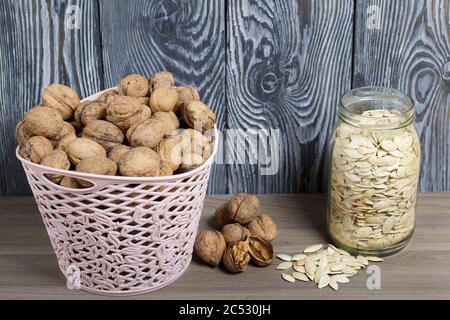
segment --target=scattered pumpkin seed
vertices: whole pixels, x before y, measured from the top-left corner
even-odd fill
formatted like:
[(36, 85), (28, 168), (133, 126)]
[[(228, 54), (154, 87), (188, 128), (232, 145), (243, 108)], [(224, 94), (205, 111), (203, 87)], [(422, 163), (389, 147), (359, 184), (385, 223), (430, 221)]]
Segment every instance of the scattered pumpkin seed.
[(292, 256), (285, 253), (276, 256), (283, 261), (275, 268), (279, 270), (295, 269), (292, 274), (286, 273), (281, 274), (283, 279), (288, 282), (294, 282), (297, 280), (305, 282), (314, 281), (320, 289), (328, 286), (335, 291), (339, 291), (339, 284), (349, 283), (349, 278), (355, 275), (370, 262), (380, 262), (384, 260), (378, 257), (372, 256), (367, 257), (360, 255), (356, 257), (345, 251), (332, 245), (328, 245), (324, 250), (322, 244), (308, 246), (304, 251), (305, 253), (296, 254)]
[(292, 282), (291, 283), (295, 282), (295, 279), (291, 274), (283, 273), (281, 275), (284, 280), (288, 282)]

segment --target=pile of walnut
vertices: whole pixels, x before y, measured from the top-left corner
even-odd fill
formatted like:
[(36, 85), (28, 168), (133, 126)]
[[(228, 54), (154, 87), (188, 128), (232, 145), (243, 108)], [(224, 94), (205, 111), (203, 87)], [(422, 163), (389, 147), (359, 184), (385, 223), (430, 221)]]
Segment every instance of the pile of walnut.
[[(202, 102), (196, 88), (188, 86), (176, 86), (172, 74), (164, 71), (154, 74), (149, 80), (141, 75), (133, 74), (122, 79), (118, 85), (118, 90), (111, 90), (104, 93), (95, 101), (88, 101), (81, 103), (78, 94), (69, 87), (59, 84), (52, 84), (44, 90), (41, 104), (26, 112), (25, 117), (16, 127), (16, 138), (20, 146), (20, 155), (30, 161), (50, 167), (100, 175), (117, 175), (137, 177), (166, 176), (189, 171), (202, 165), (212, 152), (211, 136), (215, 122), (215, 114)], [(88, 182), (59, 175), (48, 175), (47, 178), (53, 182), (69, 188), (81, 188), (91, 186)]]
[(258, 216), (260, 205), (258, 198), (254, 195), (243, 193), (239, 193), (218, 208), (215, 213), (215, 218), (218, 225), (222, 227), (221, 232), (217, 231), (201, 231), (197, 236), (194, 249), (198, 257), (211, 266), (217, 266), (222, 261), (224, 267), (229, 271), (233, 273), (238, 273), (246, 270), (249, 262), (251, 262), (257, 266), (266, 266), (270, 265), (276, 255), (270, 242), (277, 236), (277, 227), (273, 220), (267, 215), (262, 215)]

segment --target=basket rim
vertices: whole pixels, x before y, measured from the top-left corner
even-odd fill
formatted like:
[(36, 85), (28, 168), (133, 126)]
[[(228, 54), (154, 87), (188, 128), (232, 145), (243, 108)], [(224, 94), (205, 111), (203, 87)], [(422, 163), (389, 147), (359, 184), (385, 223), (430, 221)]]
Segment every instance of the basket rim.
[[(85, 173), (69, 170), (54, 168), (34, 163), (22, 157), (19, 153), (20, 146), (17, 146), (15, 152), (16, 156), (22, 163), (27, 165), (27, 166), (35, 168), (47, 174), (57, 174), (79, 178), (93, 179), (101, 181), (110, 181), (128, 183), (132, 182), (149, 183), (179, 180), (192, 177), (202, 171), (207, 167), (210, 166), (216, 154), (218, 147), (218, 130), (216, 125), (214, 125), (214, 147), (212, 152), (208, 158), (203, 164), (196, 168), (187, 172), (168, 176), (144, 177), (120, 176), (113, 176), (93, 174)], [(95, 99), (104, 92), (117, 89), (117, 87), (111, 87), (81, 100), (81, 102), (87, 101)]]

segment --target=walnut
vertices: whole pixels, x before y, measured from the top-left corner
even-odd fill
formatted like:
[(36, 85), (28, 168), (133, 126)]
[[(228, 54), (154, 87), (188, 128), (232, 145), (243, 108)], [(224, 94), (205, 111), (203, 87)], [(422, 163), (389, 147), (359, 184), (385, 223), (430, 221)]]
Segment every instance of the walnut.
[(150, 118), (151, 114), (151, 110), (146, 106), (139, 103), (135, 98), (124, 96), (116, 96), (109, 104), (106, 109), (106, 119), (124, 131), (128, 129), (133, 125), (144, 121)]
[(117, 163), (124, 154), (133, 149), (132, 148), (132, 147), (125, 145), (117, 145), (111, 149), (108, 154), (108, 158), (113, 161)]
[(67, 86), (60, 84), (51, 84), (44, 90), (42, 98), (44, 106), (52, 108), (58, 111), (61, 115), (64, 120), (67, 120), (73, 117), (74, 112), (80, 103), (80, 99), (78, 95), (74, 90)]
[(176, 171), (179, 167), (181, 162), (182, 154), (182, 146), (174, 137), (168, 137), (161, 140), (161, 141), (156, 148), (156, 150), (159, 154), (162, 160), (168, 163), (173, 171)]
[(144, 106), (150, 107), (150, 98), (148, 97), (135, 97), (135, 99), (139, 104), (146, 105)]
[(228, 211), (229, 217), (232, 221), (237, 222), (242, 224), (246, 224), (253, 220), (256, 216), (259, 211), (260, 205), (258, 198), (254, 195), (243, 193), (238, 193), (229, 200), (228, 205)]
[(221, 231), (221, 232), (228, 246), (236, 242), (243, 241), (247, 240), (250, 234), (248, 229), (238, 223), (233, 223), (235, 224), (228, 224), (223, 227)]
[(121, 175), (126, 176), (140, 177), (151, 176), (157, 176), (160, 166), (160, 157), (156, 152), (149, 148), (145, 147), (137, 147), (128, 152), (119, 159), (118, 165)]
[(170, 111), (171, 112), (157, 112), (152, 115), (151, 118), (159, 120), (163, 125), (164, 130), (164, 134), (165, 136), (169, 136), (173, 135), (180, 125), (180, 123), (177, 117), (174, 112)]
[(149, 82), (146, 78), (141, 75), (137, 74), (132, 74), (127, 76), (121, 80), (118, 86), (118, 94), (135, 97), (144, 97), (148, 95), (149, 89)]
[(164, 130), (163, 123), (158, 120), (151, 118), (140, 123), (134, 125), (129, 128), (126, 134), (128, 140), (131, 146), (136, 147), (144, 147), (153, 148), (157, 146), (164, 136)]
[(47, 107), (38, 106), (25, 113), (25, 119), (28, 128), (34, 135), (38, 136), (42, 136), (50, 139), (58, 135), (62, 129), (64, 121), (59, 112), (54, 109)]
[(74, 114), (75, 120), (80, 126), (85, 126), (91, 121), (98, 120), (102, 120), (106, 118), (106, 109), (107, 105), (104, 103), (96, 101), (85, 101), (79, 105)]
[(169, 162), (165, 161), (160, 161), (160, 165), (157, 176), (169, 176), (173, 175), (173, 171), (171, 166)]
[[(51, 152), (46, 156), (45, 156), (41, 162), (41, 165), (59, 169), (68, 170), (70, 169), (70, 162), (65, 152), (61, 150), (54, 150)], [(53, 174), (46, 174), (47, 178), (54, 183), (59, 184), (63, 178), (63, 175)]]
[(211, 153), (212, 145), (207, 137), (201, 133), (192, 129), (180, 129), (174, 134), (174, 138), (182, 145), (183, 153), (196, 153), (202, 156), (206, 160)]
[(171, 87), (175, 85), (174, 79), (172, 74), (171, 73), (166, 71), (162, 71), (155, 74), (151, 77), (150, 82), (150, 90), (151, 94), (155, 89), (162, 87)]
[(255, 237), (251, 236), (248, 240), (249, 248), (249, 252), (251, 259), (252, 263), (258, 266), (267, 266), (271, 264), (275, 256), (273, 247), (270, 242), (264, 239), (259, 237)]
[(76, 134), (81, 133), (81, 132), (83, 128), (83, 126), (76, 121), (74, 120), (70, 121), (67, 122), (72, 125), (72, 126), (75, 130)]
[(96, 120), (88, 123), (82, 132), (82, 137), (90, 139), (98, 143), (108, 152), (117, 145), (121, 145), (124, 139), (124, 136), (122, 132), (118, 127), (113, 124), (106, 121), (100, 120)]
[(74, 189), (79, 189), (83, 188), (78, 182), (76, 178), (71, 177), (67, 176), (64, 176), (60, 183), (60, 186), (67, 188)]
[(233, 223), (233, 222), (228, 212), (228, 202), (225, 202), (216, 209), (215, 214), (215, 219), (217, 223), (220, 227), (224, 227), (226, 225)]
[(179, 167), (178, 170), (180, 173), (187, 172), (195, 169), (201, 166), (205, 161), (205, 159), (200, 155), (196, 153), (188, 152), (189, 153), (184, 153), (181, 159), (181, 162)]
[(76, 138), (70, 142), (66, 145), (65, 150), (68, 156), (71, 163), (77, 165), (83, 159), (88, 157), (97, 156), (102, 156), (106, 157), (106, 152), (104, 148), (96, 142), (86, 138)]
[(253, 236), (260, 237), (268, 241), (271, 241), (276, 238), (277, 234), (277, 227), (274, 221), (267, 215), (262, 215), (255, 218), (248, 223), (247, 227), (252, 235)]
[(119, 94), (118, 93), (116, 90), (108, 90), (100, 95), (97, 100), (98, 102), (106, 104), (107, 103), (107, 99), (111, 96), (115, 96)]
[[(117, 171), (117, 166), (115, 162), (109, 159), (104, 156), (93, 156), (87, 157), (82, 159), (76, 166), (76, 171), (79, 172), (94, 174), (103, 175), (107, 175), (114, 176)], [(81, 179), (77, 179), (79, 184), (84, 187), (90, 187), (91, 183), (87, 181)]]
[(40, 136), (34, 136), (30, 138), (20, 150), (20, 155), (24, 158), (29, 160), (34, 163), (40, 164), (47, 155), (53, 151), (53, 147), (51, 143), (47, 138)]
[(33, 136), (35, 136), (33, 134), (29, 129), (27, 124), (25, 120), (24, 120), (22, 121), (21, 121), (16, 125), (15, 134), (16, 139), (19, 145), (19, 146), (23, 147), (29, 139)]
[(217, 266), (220, 262), (224, 253), (226, 245), (225, 241), (221, 233), (217, 231), (210, 231), (208, 230), (199, 232), (196, 238), (194, 248), (196, 255), (203, 261), (208, 264), (212, 266)]
[(150, 100), (150, 108), (153, 113), (160, 111), (167, 112), (173, 110), (178, 100), (178, 93), (174, 87), (161, 87), (154, 90), (151, 95)]
[(196, 88), (192, 86), (178, 86), (176, 88), (178, 95), (178, 100), (175, 107), (173, 111), (178, 114), (181, 110), (182, 106), (186, 103), (193, 100), (200, 100), (200, 96)]
[(213, 129), (216, 119), (215, 113), (208, 108), (203, 102), (194, 100), (186, 103), (181, 110), (183, 119), (187, 126), (196, 130), (204, 133), (208, 130)]
[(55, 137), (51, 139), (54, 148), (57, 149), (65, 150), (66, 145), (71, 141), (77, 138), (75, 129), (70, 123), (66, 122), (64, 122), (63, 127), (59, 134)]
[(249, 250), (249, 246), (247, 241), (241, 241), (233, 244), (227, 247), (223, 255), (222, 261), (225, 267), (229, 272), (236, 273), (242, 272), (246, 270), (250, 260), (250, 256), (248, 252)]

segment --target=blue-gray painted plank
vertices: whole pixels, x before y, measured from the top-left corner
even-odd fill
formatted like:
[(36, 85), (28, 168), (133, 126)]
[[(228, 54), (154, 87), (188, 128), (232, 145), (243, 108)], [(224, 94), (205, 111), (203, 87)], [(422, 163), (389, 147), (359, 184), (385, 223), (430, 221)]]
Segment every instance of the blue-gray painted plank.
[(449, 1), (445, 0), (394, 1), (384, 0), (362, 0), (357, 2), (353, 86), (377, 85), (397, 88), (409, 94), (415, 103), (417, 113), (416, 124), (421, 140), (422, 150), (422, 161), (420, 187), (421, 191), (450, 191), (450, 52), (450, 20)]
[[(236, 141), (244, 141), (247, 148), (246, 152), (237, 156), (246, 159), (246, 164), (233, 164), (228, 167), (228, 183), (230, 192), (245, 191), (256, 193), (279, 193), (324, 191), (326, 187), (325, 167), (326, 151), (329, 136), (335, 123), (338, 98), (351, 87), (353, 1), (322, 1), (230, 0), (228, 4), (227, 83), (228, 104), (227, 109), (229, 127), (245, 130), (232, 139), (227, 139), (229, 156), (238, 154)], [(271, 149), (277, 153), (274, 147), (279, 147), (279, 171), (273, 175), (264, 175), (259, 165), (250, 164), (249, 159), (258, 159), (263, 163), (267, 161), (257, 154)], [(258, 130), (269, 129), (279, 129), (280, 139), (275, 138), (271, 145), (253, 143), (255, 135), (244, 133), (249, 128)]]
[[(226, 121), (226, 106), (224, 86), (225, 82), (225, 2), (221, 0), (186, 0), (182, 1), (168, 0), (135, 0), (131, 1), (115, 0), (100, 1), (101, 25), (105, 79), (105, 86), (114, 86), (124, 76), (130, 73), (140, 73), (147, 76), (161, 70), (171, 71), (178, 83), (186, 85), (194, 85), (199, 89), (202, 100), (210, 106), (218, 115), (218, 124), (221, 129), (225, 127)], [(215, 165), (212, 171), (209, 188), (210, 193), (226, 193), (226, 172), (224, 167), (220, 165)]]
[(0, 195), (22, 195), (30, 193), (22, 168), (14, 153), (16, 145), (14, 134), (15, 124), (23, 118), (23, 113), (40, 102), (42, 89), (52, 82), (60, 82), (71, 86), (84, 97), (102, 89), (102, 70), (97, 1), (44, 0), (40, 1), (18, 0), (1, 0), (0, 5), (0, 25), (5, 29), (0, 40), (0, 109), (0, 133), (3, 138), (0, 142)]

